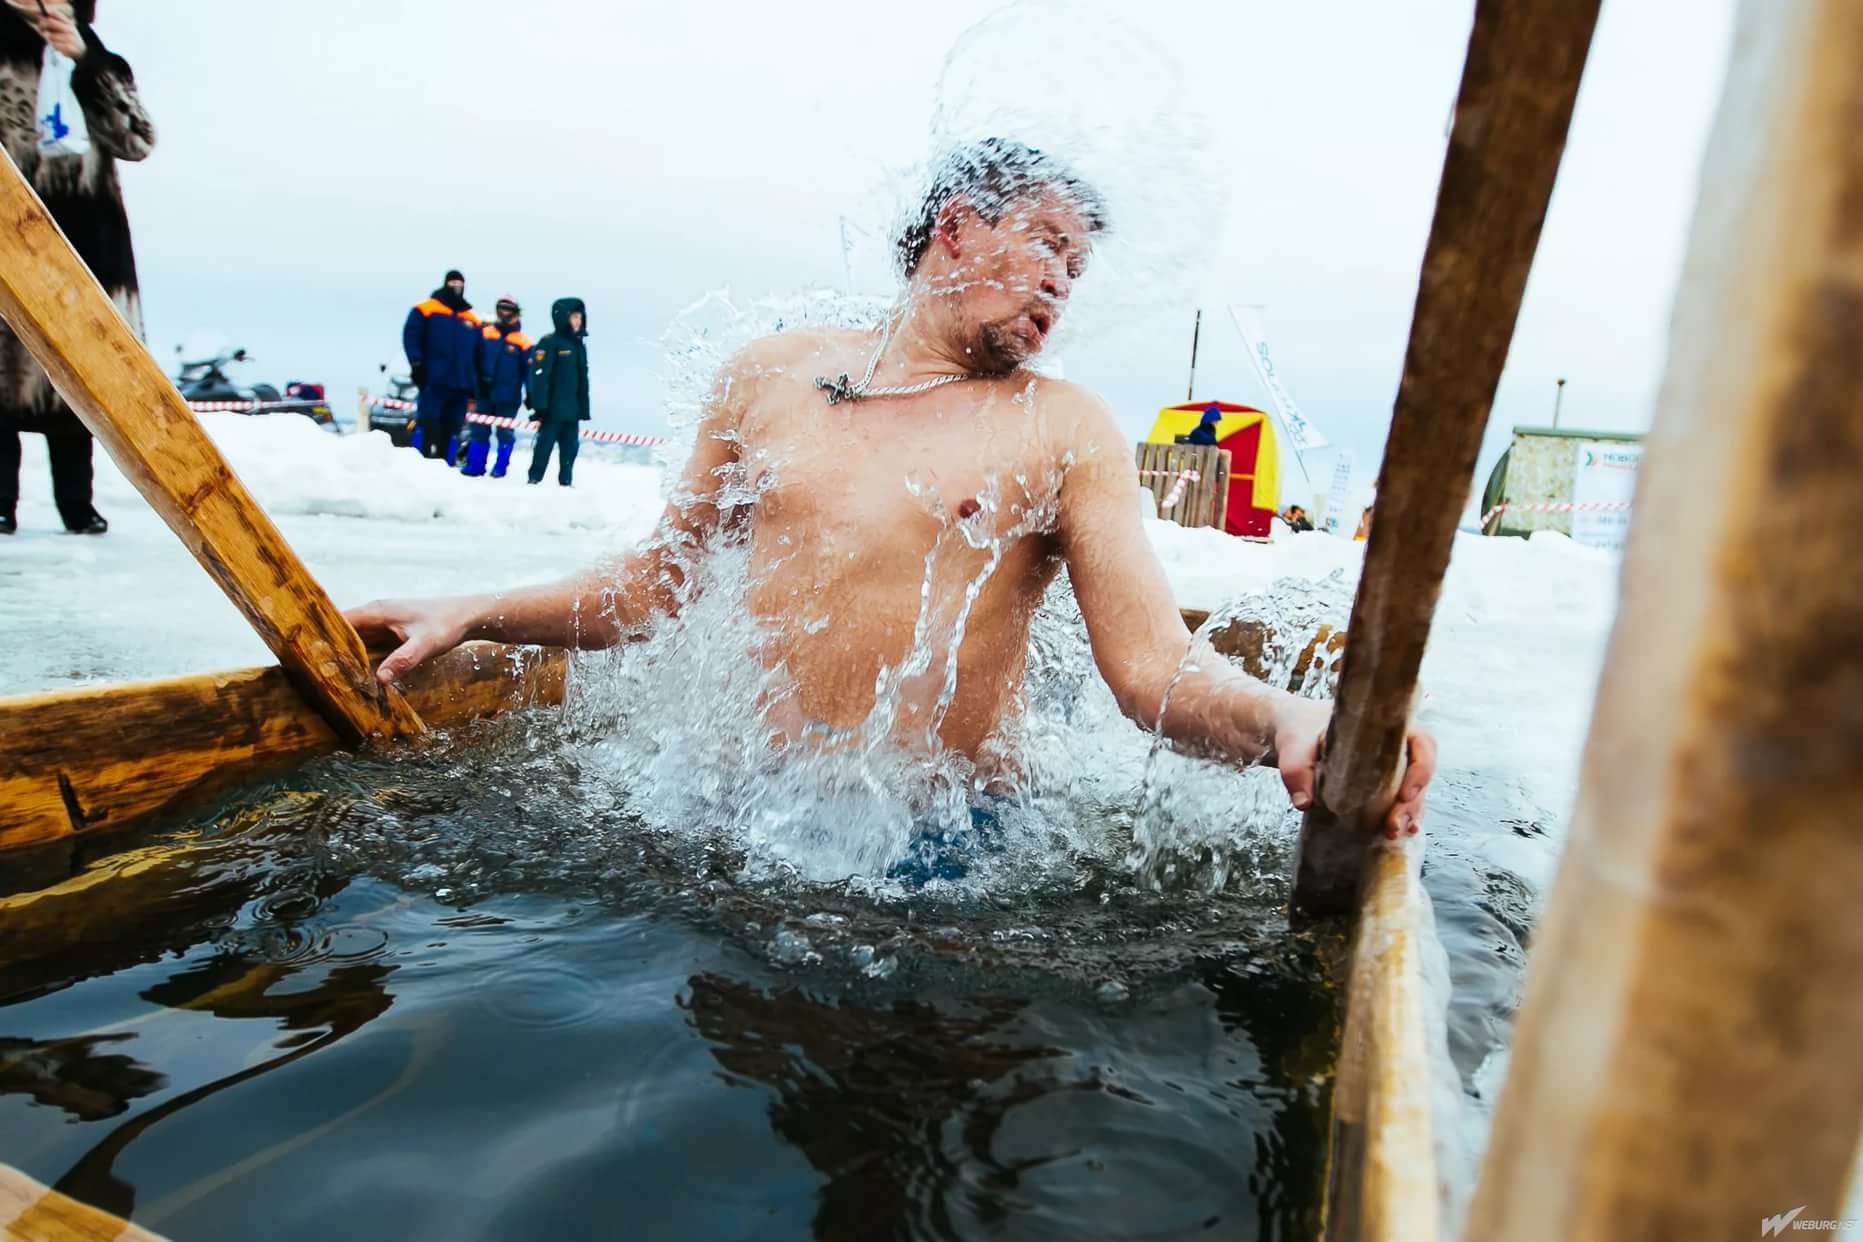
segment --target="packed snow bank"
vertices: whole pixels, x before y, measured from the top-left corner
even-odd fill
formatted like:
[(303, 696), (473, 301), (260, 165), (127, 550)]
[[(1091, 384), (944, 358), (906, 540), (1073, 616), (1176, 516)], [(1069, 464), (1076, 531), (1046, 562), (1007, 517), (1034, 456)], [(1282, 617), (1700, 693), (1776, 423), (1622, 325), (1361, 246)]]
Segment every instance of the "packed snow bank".
[[(443, 521), (459, 527), (519, 527), (535, 531), (612, 530), (645, 531), (660, 510), (659, 471), (651, 466), (622, 465), (584, 457), (577, 459), (573, 488), (557, 487), (554, 459), (543, 485), (528, 487), (524, 475), (530, 459), (529, 441), (520, 440), (507, 478), (468, 478), (443, 463), (394, 446), (385, 433), (333, 435), (298, 415), (203, 414), (200, 420), (242, 480), (271, 515), (327, 515), (408, 522)], [(143, 503), (101, 452), (98, 456), (98, 507), (105, 512)]]

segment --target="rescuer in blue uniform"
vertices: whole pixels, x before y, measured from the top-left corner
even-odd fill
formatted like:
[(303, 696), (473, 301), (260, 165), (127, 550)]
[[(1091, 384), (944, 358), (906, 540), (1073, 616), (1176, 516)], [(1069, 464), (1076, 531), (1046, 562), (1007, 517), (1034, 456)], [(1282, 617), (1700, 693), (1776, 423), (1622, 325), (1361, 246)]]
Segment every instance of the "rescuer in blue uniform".
[[(529, 353), (534, 343), (522, 330), (521, 306), (509, 295), (500, 298), (495, 306), (495, 321), (483, 326), (478, 345), (478, 412), (502, 418), (516, 418), (522, 404), (530, 362)], [(493, 428), (480, 422), (470, 425), (463, 474), (476, 477), (485, 474)], [(493, 478), (505, 477), (514, 446), (515, 430), (507, 427), (496, 428), (498, 450), (490, 471)]]
[(416, 444), (427, 458), (444, 457), (450, 466), (454, 462), (457, 438), (464, 425), (468, 405), (478, 387), (478, 349), (481, 324), (464, 297), (465, 278), (458, 270), (449, 270), (441, 287), (411, 309), (405, 322), (403, 340), (412, 379), (418, 388)]

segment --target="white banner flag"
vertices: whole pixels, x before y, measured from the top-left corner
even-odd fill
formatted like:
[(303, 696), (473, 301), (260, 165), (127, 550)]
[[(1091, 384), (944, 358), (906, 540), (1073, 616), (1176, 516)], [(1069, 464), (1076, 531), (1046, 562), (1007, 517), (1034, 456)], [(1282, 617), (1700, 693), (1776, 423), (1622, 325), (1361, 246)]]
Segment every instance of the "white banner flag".
[(1352, 501), (1354, 458), (1351, 449), (1343, 449), (1338, 454), (1332, 479), (1326, 496), (1323, 529), (1330, 533), (1337, 533), (1342, 525), (1341, 514), (1347, 511)]
[(1249, 358), (1264, 386), (1289, 442), (1298, 453), (1325, 447), (1330, 443), (1297, 405), (1279, 377), (1266, 337), (1259, 306), (1239, 307), (1232, 304), (1229, 308), (1234, 322), (1244, 341)]

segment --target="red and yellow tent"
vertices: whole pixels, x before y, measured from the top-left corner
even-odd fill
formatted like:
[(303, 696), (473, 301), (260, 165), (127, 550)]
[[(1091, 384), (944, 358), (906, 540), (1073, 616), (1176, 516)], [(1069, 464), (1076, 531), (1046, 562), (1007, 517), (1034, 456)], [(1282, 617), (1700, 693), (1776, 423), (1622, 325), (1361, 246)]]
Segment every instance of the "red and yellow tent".
[(1279, 494), (1277, 445), (1269, 415), (1257, 408), (1225, 402), (1198, 401), (1162, 408), (1147, 438), (1147, 442), (1168, 444), (1198, 428), (1205, 410), (1215, 404), (1222, 416), (1215, 429), (1218, 447), (1231, 452), (1231, 470), (1225, 527), (1228, 533), (1241, 536), (1267, 537), (1278, 505)]

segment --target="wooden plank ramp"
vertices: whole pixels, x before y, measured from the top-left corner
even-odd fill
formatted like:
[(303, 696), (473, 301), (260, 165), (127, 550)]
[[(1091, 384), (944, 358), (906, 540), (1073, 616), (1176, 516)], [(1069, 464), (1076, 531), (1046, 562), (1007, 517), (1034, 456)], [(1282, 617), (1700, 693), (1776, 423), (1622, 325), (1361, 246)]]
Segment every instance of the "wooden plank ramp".
[(161, 1237), (112, 1214), (88, 1206), (47, 1187), (17, 1169), (0, 1162), (0, 1236), (11, 1242), (164, 1242)]
[(50, 377), (59, 394), (102, 444), (115, 463), (217, 582), (278, 659), (286, 675), (344, 740), (419, 735), (423, 723), (401, 696), (375, 679), (360, 640), (233, 472), (181, 395), (109, 299), (10, 159), (0, 157), (0, 320), (4, 320)]
[(1863, 1115), (1863, 831), (1863, 544), (1863, 5), (1851, 0), (1747, 0), (1738, 15), (1728, 76), (1705, 160), (1693, 229), (1676, 299), (1668, 365), (1638, 485), (1637, 508), (1569, 836), (1535, 938), (1511, 1059), (1465, 1236), (1490, 1242), (1854, 1237), (1844, 1221)]

